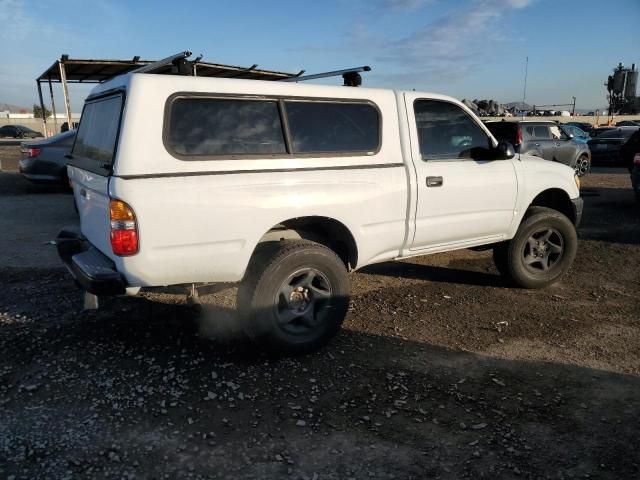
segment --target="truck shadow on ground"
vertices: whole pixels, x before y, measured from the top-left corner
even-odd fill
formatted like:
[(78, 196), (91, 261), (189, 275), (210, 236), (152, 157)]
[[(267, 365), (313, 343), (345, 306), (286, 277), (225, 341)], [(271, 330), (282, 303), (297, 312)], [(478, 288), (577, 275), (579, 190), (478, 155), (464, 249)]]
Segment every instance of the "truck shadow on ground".
[[(441, 283), (450, 283), (488, 287), (493, 287), (512, 288), (506, 280), (498, 274), (495, 274), (463, 269), (414, 263), (404, 261), (402, 262), (387, 262), (368, 266), (360, 270), (361, 273), (375, 275), (380, 275), (392, 277), (400, 277), (408, 279), (426, 280)], [(478, 260), (485, 266), (490, 260)]]
[[(2, 358), (0, 429), (4, 473), (57, 476), (58, 467), (81, 475), (89, 464), (95, 474), (135, 471), (147, 477), (166, 473), (175, 478), (184, 476), (185, 463), (194, 474), (207, 475), (212, 471), (237, 478), (279, 478), (292, 470), (297, 476), (318, 474), (321, 478), (378, 477), (423, 478), (427, 476), (454, 478), (487, 476), (493, 478), (595, 475), (599, 478), (633, 478), (639, 471), (637, 417), (640, 412), (640, 378), (570, 365), (495, 358), (347, 328), (323, 351), (299, 358), (278, 358), (264, 355), (245, 339), (203, 339), (199, 323), (184, 305), (125, 298), (112, 302), (109, 311), (74, 313), (59, 321), (35, 322), (26, 314), (13, 322), (3, 322), (0, 337), (5, 354)], [(214, 305), (208, 314), (215, 317), (234, 318), (233, 310)], [(36, 305), (32, 313), (46, 314)], [(26, 444), (30, 455), (22, 456)]]

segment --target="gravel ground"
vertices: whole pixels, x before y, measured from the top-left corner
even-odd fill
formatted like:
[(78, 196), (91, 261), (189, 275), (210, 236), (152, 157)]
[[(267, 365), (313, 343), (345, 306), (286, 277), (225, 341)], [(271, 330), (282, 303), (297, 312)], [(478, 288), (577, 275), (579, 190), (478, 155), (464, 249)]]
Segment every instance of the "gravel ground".
[(81, 298), (66, 272), (55, 264), (22, 263), (21, 257), (49, 259), (41, 238), (73, 218), (68, 194), (29, 187), (14, 174), (0, 174), (0, 210), (13, 212), (21, 201), (34, 211), (33, 229), (18, 221), (28, 210), (0, 218), (0, 447), (0, 478), (293, 478), (297, 479), (430, 478), (591, 478), (628, 479), (640, 477), (640, 275), (640, 212), (624, 172), (591, 174), (584, 182), (585, 214), (577, 260), (565, 280), (548, 289), (534, 292), (507, 287), (496, 273), (489, 254), (464, 251), (373, 266), (353, 275), (353, 298), (344, 331), (322, 352), (293, 360), (263, 356), (234, 329), (233, 291), (205, 297), (207, 317), (198, 319), (179, 296), (146, 293), (143, 297), (110, 300), (98, 311), (82, 312)]

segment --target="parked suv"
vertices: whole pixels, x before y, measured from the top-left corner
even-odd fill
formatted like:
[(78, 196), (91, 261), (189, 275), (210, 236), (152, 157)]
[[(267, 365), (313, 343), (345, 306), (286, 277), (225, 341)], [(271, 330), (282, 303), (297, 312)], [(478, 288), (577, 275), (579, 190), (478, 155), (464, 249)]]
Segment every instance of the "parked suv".
[(582, 176), (589, 172), (591, 164), (591, 155), (588, 145), (574, 140), (572, 135), (566, 133), (557, 123), (550, 121), (490, 121), (485, 124), (498, 140), (510, 142), (514, 145), (517, 153), (536, 156), (549, 160), (565, 164), (573, 168), (577, 175)]
[(81, 231), (63, 230), (56, 239), (59, 254), (81, 287), (94, 295), (136, 294), (143, 287), (179, 286), (192, 293), (201, 283), (238, 285), (238, 320), (251, 338), (277, 353), (301, 353), (318, 349), (337, 333), (349, 307), (349, 272), (373, 263), (473, 247), (492, 248), (497, 268), (518, 286), (541, 289), (556, 281), (569, 269), (577, 250), (576, 226), (582, 214), (579, 181), (570, 167), (527, 155), (516, 156), (510, 144), (498, 143), (479, 119), (462, 103), (450, 97), (426, 93), (283, 82), (131, 73), (100, 83), (87, 98), (68, 167), (80, 215)]

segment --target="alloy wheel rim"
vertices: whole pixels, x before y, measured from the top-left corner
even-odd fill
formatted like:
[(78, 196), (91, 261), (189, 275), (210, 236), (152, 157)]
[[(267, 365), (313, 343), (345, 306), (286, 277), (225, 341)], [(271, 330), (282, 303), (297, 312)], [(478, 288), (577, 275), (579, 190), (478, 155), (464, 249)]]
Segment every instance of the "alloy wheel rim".
[(578, 175), (581, 176), (587, 173), (589, 169), (589, 162), (587, 158), (586, 157), (582, 157), (580, 158), (579, 158), (576, 164), (575, 170)]
[(284, 332), (295, 335), (305, 335), (316, 329), (322, 322), (322, 317), (332, 293), (331, 285), (325, 274), (314, 268), (304, 268), (296, 271), (288, 276), (286, 280), (282, 283), (275, 296), (274, 309), (278, 325)]
[(533, 232), (525, 243), (522, 254), (525, 267), (531, 272), (537, 274), (546, 273), (560, 262), (564, 253), (564, 241), (563, 237), (557, 229), (546, 227)]

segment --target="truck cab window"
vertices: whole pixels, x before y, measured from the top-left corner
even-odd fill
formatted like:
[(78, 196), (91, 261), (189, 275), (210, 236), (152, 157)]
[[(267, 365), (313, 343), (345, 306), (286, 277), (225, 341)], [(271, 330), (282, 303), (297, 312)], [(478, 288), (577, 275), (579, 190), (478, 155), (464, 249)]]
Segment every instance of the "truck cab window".
[(422, 160), (473, 158), (475, 152), (482, 151), (487, 152), (491, 145), (488, 136), (480, 126), (459, 106), (449, 102), (436, 100), (417, 100), (414, 104), (416, 123)]

